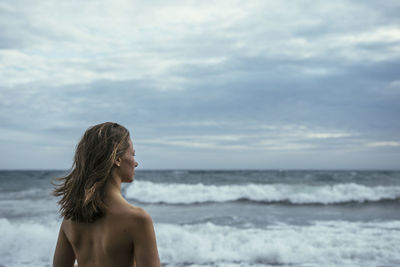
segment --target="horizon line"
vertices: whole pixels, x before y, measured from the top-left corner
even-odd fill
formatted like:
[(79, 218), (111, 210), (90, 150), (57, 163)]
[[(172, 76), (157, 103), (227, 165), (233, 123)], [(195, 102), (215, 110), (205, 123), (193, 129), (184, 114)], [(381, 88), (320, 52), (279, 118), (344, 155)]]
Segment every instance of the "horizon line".
[[(278, 168), (219, 168), (200, 169), (198, 168), (178, 168), (174, 169), (164, 168), (149, 168), (147, 169), (140, 169), (134, 170), (139, 172), (144, 171), (400, 171), (400, 168), (339, 168), (335, 169), (329, 168), (284, 168), (286, 169)], [(29, 168), (23, 169), (25, 168), (14, 168), (12, 169), (0, 168), (0, 171), (67, 171), (71, 169), (51, 169), (39, 168), (35, 169)]]

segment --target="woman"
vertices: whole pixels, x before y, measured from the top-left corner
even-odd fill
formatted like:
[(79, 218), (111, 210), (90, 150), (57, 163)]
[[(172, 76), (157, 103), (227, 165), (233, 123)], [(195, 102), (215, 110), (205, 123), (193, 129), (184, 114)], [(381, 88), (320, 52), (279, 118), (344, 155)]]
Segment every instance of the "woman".
[(54, 195), (62, 197), (59, 201), (61, 214), (64, 218), (60, 228), (59, 234), (54, 256), (53, 267), (73, 267), (76, 259), (79, 267), (99, 267), (103, 266), (118, 267), (132, 266), (159, 267), (160, 263), (152, 220), (149, 214), (143, 209), (130, 205), (121, 194), (121, 183), (131, 183), (134, 179), (135, 169), (138, 165), (134, 158), (135, 152), (127, 129), (116, 123), (107, 122), (88, 128), (77, 146), (72, 170), (67, 176), (57, 179), (62, 182), (54, 189)]

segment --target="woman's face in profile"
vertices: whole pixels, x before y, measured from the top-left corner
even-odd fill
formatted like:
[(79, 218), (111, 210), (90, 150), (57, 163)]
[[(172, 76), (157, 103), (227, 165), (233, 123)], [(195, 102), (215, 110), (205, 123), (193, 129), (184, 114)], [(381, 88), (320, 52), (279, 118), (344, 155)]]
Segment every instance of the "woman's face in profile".
[(120, 176), (122, 180), (122, 182), (126, 182), (128, 183), (133, 181), (134, 179), (135, 169), (138, 165), (138, 164), (135, 160), (134, 155), (135, 157), (135, 152), (131, 139), (129, 139), (129, 147), (121, 159), (121, 163), (119, 168), (120, 172)]

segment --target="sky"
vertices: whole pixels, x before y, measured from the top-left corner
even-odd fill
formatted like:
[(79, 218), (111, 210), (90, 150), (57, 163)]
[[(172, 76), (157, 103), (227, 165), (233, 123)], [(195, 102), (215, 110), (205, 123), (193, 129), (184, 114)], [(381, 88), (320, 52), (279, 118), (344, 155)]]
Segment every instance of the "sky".
[(80, 1), (10, 0), (0, 2), (0, 169), (67, 169), (71, 167), (76, 144), (89, 126), (107, 121), (119, 122), (130, 130), (140, 169), (400, 169), (400, 2), (396, 0), (374, 1), (305, 1), (274, 1), (262, 0), (238, 1), (112, 0)]

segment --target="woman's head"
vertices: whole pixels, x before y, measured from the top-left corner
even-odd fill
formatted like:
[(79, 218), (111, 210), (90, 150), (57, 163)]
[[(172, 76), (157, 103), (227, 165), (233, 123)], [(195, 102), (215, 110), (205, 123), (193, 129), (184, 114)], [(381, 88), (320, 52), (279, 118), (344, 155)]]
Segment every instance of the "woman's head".
[(116, 123), (107, 122), (101, 124), (95, 125), (87, 129), (77, 146), (75, 154), (74, 161), (71, 171), (68, 175), (58, 179), (64, 183), (57, 185), (53, 195), (62, 196), (59, 202), (61, 213), (65, 218), (80, 221), (90, 222), (102, 216), (105, 212), (104, 193), (105, 186), (110, 180), (113, 175), (117, 175), (124, 182), (129, 182), (133, 180), (134, 168), (137, 164), (134, 160), (133, 156), (134, 152), (128, 129)]
[(133, 147), (132, 141), (129, 139), (128, 141), (129, 145), (127, 150), (125, 151), (123, 155), (117, 157), (115, 161), (115, 165), (112, 171), (112, 175), (114, 179), (118, 179), (122, 182), (132, 182), (134, 178), (135, 170), (135, 169), (138, 165), (138, 164), (135, 160), (134, 155), (135, 157), (135, 151)]

